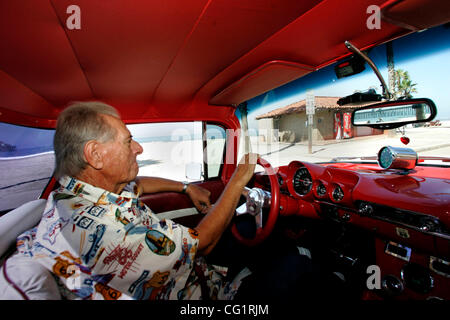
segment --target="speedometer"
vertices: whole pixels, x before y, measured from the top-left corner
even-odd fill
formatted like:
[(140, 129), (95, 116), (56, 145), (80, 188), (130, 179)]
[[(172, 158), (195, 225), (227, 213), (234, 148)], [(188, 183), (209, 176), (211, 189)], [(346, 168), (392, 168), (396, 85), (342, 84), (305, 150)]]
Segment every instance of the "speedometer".
[(293, 185), (295, 192), (299, 194), (300, 195), (305, 195), (312, 190), (312, 178), (307, 168), (303, 167), (298, 169), (295, 173), (293, 177)]

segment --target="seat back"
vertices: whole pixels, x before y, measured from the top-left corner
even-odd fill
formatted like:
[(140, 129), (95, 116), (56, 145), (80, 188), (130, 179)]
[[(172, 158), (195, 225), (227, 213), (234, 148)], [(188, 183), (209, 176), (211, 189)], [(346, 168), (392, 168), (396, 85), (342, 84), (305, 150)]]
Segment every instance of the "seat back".
[(17, 237), (21, 234), (37, 225), (41, 219), (45, 208), (46, 203), (46, 199), (37, 199), (24, 204), (17, 208), (0, 217), (0, 257), (3, 257), (11, 246), (15, 244)]
[(46, 200), (38, 199), (27, 203), (9, 212), (0, 218), (0, 255), (2, 259), (0, 263), (0, 300), (15, 300), (32, 299), (47, 300), (62, 299), (56, 282), (49, 270), (29, 257), (20, 254), (16, 251), (12, 256), (9, 251), (14, 245), (18, 236), (37, 225), (41, 219), (46, 205)]

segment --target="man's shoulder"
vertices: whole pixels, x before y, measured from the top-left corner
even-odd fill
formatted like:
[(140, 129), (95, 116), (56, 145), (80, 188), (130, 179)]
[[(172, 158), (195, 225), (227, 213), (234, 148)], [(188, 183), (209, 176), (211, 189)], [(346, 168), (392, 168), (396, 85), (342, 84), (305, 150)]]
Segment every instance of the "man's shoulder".
[(56, 246), (56, 240), (61, 231), (70, 229), (73, 232), (65, 233), (66, 242), (70, 238), (80, 235), (76, 230), (84, 230), (90, 233), (96, 232), (98, 226), (102, 226), (109, 225), (114, 219), (108, 218), (111, 214), (108, 210), (107, 206), (102, 205), (98, 205), (88, 200), (66, 192), (56, 192), (48, 197), (46, 208), (37, 229), (39, 237), (48, 242), (42, 241), (50, 246)]
[(94, 217), (99, 218), (106, 214), (108, 210), (108, 206), (102, 204), (96, 203), (86, 198), (72, 193), (66, 190), (62, 189), (57, 189), (51, 193), (47, 201), (46, 211), (59, 211), (57, 212), (73, 215), (81, 215), (86, 213)]

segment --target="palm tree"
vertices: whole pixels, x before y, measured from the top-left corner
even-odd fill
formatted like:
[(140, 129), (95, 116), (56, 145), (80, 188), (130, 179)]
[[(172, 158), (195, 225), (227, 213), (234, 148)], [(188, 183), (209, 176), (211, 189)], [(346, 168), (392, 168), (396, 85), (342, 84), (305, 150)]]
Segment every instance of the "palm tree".
[[(394, 57), (392, 41), (386, 44), (387, 65), (388, 67), (388, 83), (389, 91), (393, 94), (394, 94), (395, 88), (395, 74)], [(393, 98), (395, 97), (390, 97)]]
[(395, 70), (394, 59), (394, 53), (392, 41), (386, 44), (386, 51), (388, 71), (388, 83), (389, 89), (392, 95), (391, 99), (407, 98), (412, 98), (412, 93), (418, 93), (416, 88), (417, 83), (412, 83), (408, 72), (404, 70), (400, 69)]
[(395, 69), (394, 88), (393, 93), (396, 99), (397, 98), (404, 98), (408, 99), (413, 97), (412, 93), (417, 93), (417, 88), (416, 90), (417, 83), (413, 83), (411, 79), (410, 78), (408, 71), (403, 70), (401, 69), (397, 69), (396, 71)]

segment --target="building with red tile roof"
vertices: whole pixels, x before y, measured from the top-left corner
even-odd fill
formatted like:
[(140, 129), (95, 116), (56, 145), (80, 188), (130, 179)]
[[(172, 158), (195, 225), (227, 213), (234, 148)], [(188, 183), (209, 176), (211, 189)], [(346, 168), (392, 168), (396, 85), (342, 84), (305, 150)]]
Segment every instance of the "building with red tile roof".
[[(341, 139), (381, 133), (382, 131), (364, 127), (351, 127), (351, 113), (356, 108), (375, 103), (373, 102), (361, 102), (348, 105), (340, 106), (337, 101), (342, 97), (320, 96), (314, 97), (315, 107), (315, 113), (313, 119), (313, 141), (318, 140)], [(259, 120), (259, 135), (264, 137), (263, 139), (272, 141), (293, 142), (300, 142), (308, 139), (307, 130), (306, 99), (305, 99), (257, 116), (256, 119)]]

